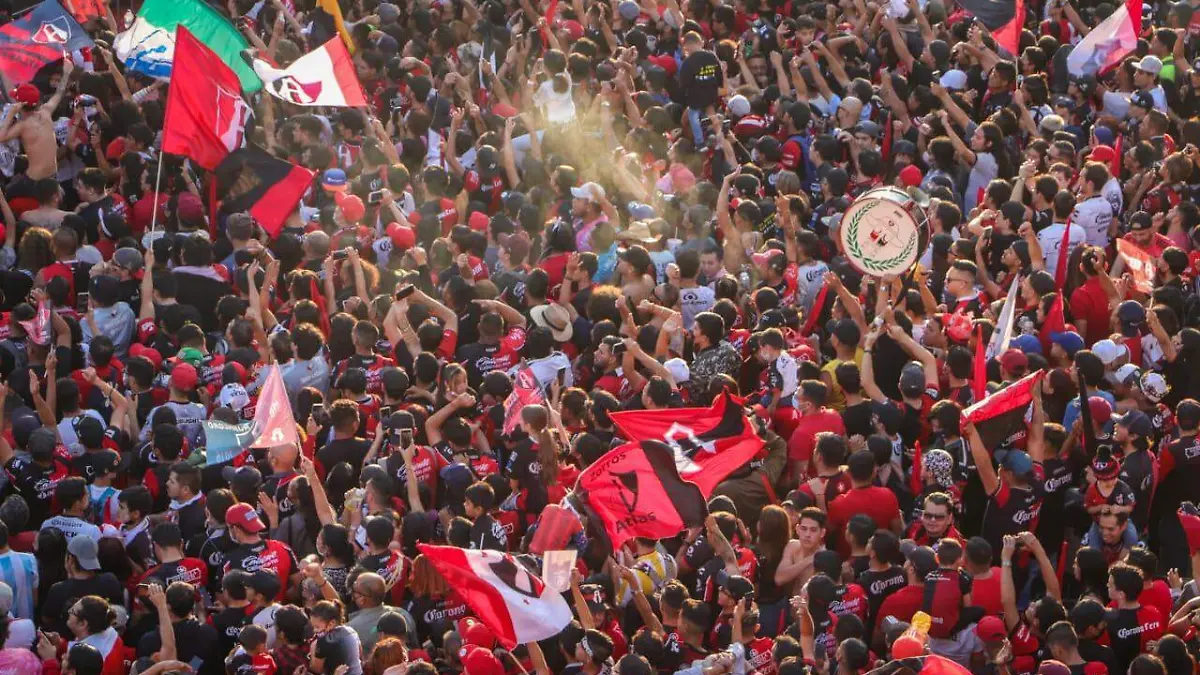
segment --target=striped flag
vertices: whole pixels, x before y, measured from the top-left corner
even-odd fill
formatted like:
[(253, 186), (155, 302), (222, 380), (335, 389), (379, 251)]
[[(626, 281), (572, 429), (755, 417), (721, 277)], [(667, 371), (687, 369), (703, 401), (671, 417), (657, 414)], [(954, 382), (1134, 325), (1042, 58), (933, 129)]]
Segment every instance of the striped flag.
[(1125, 56), (1135, 51), (1142, 26), (1142, 0), (1128, 0), (1107, 18), (1092, 30), (1071, 52), (1067, 59), (1068, 72), (1075, 76), (1096, 75), (1104, 73), (1119, 64)]

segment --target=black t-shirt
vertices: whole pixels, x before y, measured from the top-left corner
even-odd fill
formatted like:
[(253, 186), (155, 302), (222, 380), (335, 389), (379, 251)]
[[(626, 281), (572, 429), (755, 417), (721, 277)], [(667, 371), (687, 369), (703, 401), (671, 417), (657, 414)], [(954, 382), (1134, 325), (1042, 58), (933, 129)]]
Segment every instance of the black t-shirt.
[(502, 552), (507, 550), (507, 535), (502, 525), (490, 516), (485, 514), (477, 518), (472, 525), (470, 533), (470, 548), (476, 550), (493, 550)]
[(42, 615), (45, 621), (44, 626), (48, 629), (64, 635), (70, 635), (66, 622), (67, 612), (79, 598), (90, 595), (96, 595), (106, 599), (110, 604), (124, 605), (124, 589), (120, 582), (113, 574), (105, 572), (86, 579), (67, 579), (52, 585), (42, 606)]
[(867, 438), (876, 432), (873, 423), (873, 413), (871, 409), (871, 401), (865, 400), (857, 404), (847, 406), (841, 414), (843, 419), (847, 437), (858, 435)]
[(220, 589), (228, 553), (238, 546), (229, 536), (225, 529), (221, 529), (204, 537), (197, 537), (190, 541), (187, 550), (187, 554), (201, 559), (208, 568), (208, 589), (210, 593), (216, 594)]
[(182, 533), (185, 542), (206, 532), (207, 520), (205, 501), (201, 498), (171, 512)]
[(15, 457), (4, 467), (11, 485), (25, 500), (29, 506), (30, 514), (28, 525), (31, 529), (38, 529), (51, 514), (52, 501), (57, 484), (72, 473), (67, 464), (56, 456), (52, 458), (50, 466), (43, 466), (34, 462)]
[(217, 631), (219, 650), (219, 654), (227, 654), (236, 647), (238, 634), (242, 628), (252, 622), (252, 615), (247, 610), (252, 607), (229, 607), (211, 615), (210, 619), (212, 625)]
[(537, 447), (527, 438), (518, 444), (509, 458), (507, 472), (510, 478), (517, 480), (524, 493), (524, 502), (522, 510), (528, 514), (538, 514), (544, 509), (548, 501), (548, 495), (546, 487), (542, 482), (541, 477), (542, 467), (539, 459)]
[(719, 59), (712, 51), (700, 50), (683, 60), (679, 73), (680, 91), (684, 98), (684, 102), (687, 107), (703, 111), (707, 108), (716, 104), (724, 78)]
[[(220, 650), (217, 630), (212, 626), (198, 621), (193, 617), (174, 623), (177, 660), (188, 663), (197, 658), (203, 659), (198, 671), (199, 675), (224, 675), (223, 655)], [(161, 635), (155, 630), (142, 637), (137, 646), (137, 656), (148, 658), (161, 648)]]
[(316, 457), (325, 470), (329, 471), (338, 463), (345, 462), (349, 464), (353, 470), (353, 475), (357, 476), (361, 469), (363, 461), (370, 448), (370, 443), (362, 438), (333, 439), (316, 452)]
[(867, 596), (868, 604), (868, 619), (867, 623), (868, 631), (873, 626), (883, 602), (890, 595), (907, 585), (906, 575), (902, 567), (892, 566), (885, 570), (877, 571), (869, 569), (858, 576), (856, 581), (864, 590)]

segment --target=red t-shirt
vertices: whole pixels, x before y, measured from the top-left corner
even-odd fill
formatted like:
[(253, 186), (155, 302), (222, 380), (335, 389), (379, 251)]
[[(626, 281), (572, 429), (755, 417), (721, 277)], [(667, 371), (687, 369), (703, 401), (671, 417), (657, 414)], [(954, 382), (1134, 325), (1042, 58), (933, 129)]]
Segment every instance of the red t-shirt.
[(1109, 319), (1110, 315), (1108, 298), (1097, 278), (1093, 277), (1089, 279), (1072, 293), (1070, 297), (1070, 311), (1077, 321), (1082, 320), (1087, 322), (1087, 334), (1083, 336), (1086, 343), (1090, 345), (1105, 338), (1110, 334), (1109, 325)]
[(991, 577), (984, 579), (973, 578), (971, 594), (973, 604), (983, 609), (987, 615), (1001, 616), (1003, 612), (1000, 591), (1001, 569), (997, 567), (991, 567)]
[(924, 601), (924, 588), (910, 585), (901, 588), (888, 596), (883, 602), (877, 615), (877, 624), (880, 624), (882, 619), (891, 616), (902, 622), (910, 622), (914, 614), (921, 609)]
[(834, 543), (843, 557), (849, 554), (849, 545), (841, 534), (851, 517), (859, 513), (864, 513), (870, 516), (878, 529), (888, 529), (890, 525), (899, 515), (899, 505), (896, 496), (890, 489), (874, 486), (862, 488), (853, 488), (846, 493), (835, 498), (828, 506), (829, 521), (827, 531), (836, 534)]
[(788, 442), (788, 459), (794, 462), (799, 461), (806, 462), (811, 459), (815, 445), (815, 435), (820, 432), (831, 432), (844, 436), (846, 432), (844, 422), (840, 414), (833, 410), (827, 408), (823, 408), (814, 414), (800, 417), (796, 428)]

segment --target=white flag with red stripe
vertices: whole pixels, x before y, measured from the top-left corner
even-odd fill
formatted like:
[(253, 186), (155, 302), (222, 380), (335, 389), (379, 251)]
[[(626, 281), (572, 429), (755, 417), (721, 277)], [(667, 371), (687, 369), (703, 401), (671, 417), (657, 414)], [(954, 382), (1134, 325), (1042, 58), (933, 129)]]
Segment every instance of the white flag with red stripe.
[(1142, 0), (1127, 0), (1102, 22), (1088, 33), (1086, 37), (1072, 50), (1067, 59), (1068, 70), (1071, 75), (1080, 76), (1101, 74), (1116, 66), (1127, 55), (1136, 50), (1142, 22)]
[(252, 59), (252, 66), (255, 72), (264, 82), (266, 91), (287, 102), (302, 106), (323, 106), (356, 107), (365, 106), (367, 102), (350, 56), (343, 41), (335, 37), (317, 49), (299, 58), (286, 69), (277, 69), (266, 61), (258, 58)]
[(501, 643), (510, 650), (517, 645), (548, 639), (560, 633), (572, 620), (572, 612), (563, 597), (545, 584), (542, 579), (528, 571), (510, 555), (490, 550), (467, 550), (454, 547), (421, 544), (418, 548), (482, 622), (494, 632)]

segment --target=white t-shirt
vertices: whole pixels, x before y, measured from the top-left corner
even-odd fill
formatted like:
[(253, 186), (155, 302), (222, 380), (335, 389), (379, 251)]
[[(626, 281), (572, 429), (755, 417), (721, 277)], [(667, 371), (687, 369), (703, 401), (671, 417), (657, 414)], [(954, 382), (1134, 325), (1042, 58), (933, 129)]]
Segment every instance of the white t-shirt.
[[(1043, 253), (1047, 272), (1052, 276), (1056, 275), (1059, 253), (1066, 230), (1065, 224), (1055, 223), (1036, 233)], [(1084, 229), (1073, 222), (1071, 225), (1068, 258), (1073, 250), (1086, 240), (1086, 233)]]
[(80, 535), (89, 537), (98, 542), (101, 536), (100, 528), (79, 518), (62, 515), (58, 515), (45, 520), (40, 529), (56, 528), (62, 531), (68, 542), (75, 537)]
[(690, 330), (693, 324), (696, 315), (712, 308), (715, 303), (715, 292), (707, 286), (680, 289), (680, 302), (683, 324), (684, 328)]
[(1071, 217), (1072, 225), (1078, 225), (1084, 229), (1087, 239), (1087, 244), (1091, 246), (1106, 247), (1109, 242), (1109, 231), (1113, 218), (1112, 203), (1102, 195), (1098, 194), (1078, 202)]
[(976, 156), (976, 162), (969, 175), (966, 193), (963, 197), (964, 204), (963, 209), (964, 215), (973, 209), (979, 202), (978, 196), (980, 189), (985, 189), (990, 182), (998, 177), (999, 171), (997, 162), (993, 154), (988, 152), (978, 152)]

